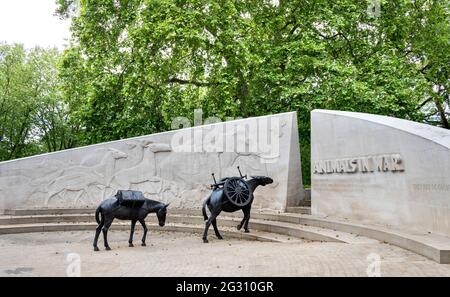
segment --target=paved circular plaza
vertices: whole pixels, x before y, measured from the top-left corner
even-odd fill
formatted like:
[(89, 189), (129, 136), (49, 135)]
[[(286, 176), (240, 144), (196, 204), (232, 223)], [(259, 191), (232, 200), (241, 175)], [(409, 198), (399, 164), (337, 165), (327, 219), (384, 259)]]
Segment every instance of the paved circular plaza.
[[(371, 253), (381, 256), (380, 272), (382, 276), (450, 276), (450, 265), (438, 264), (424, 257), (391, 245), (379, 243), (361, 244), (353, 244), (322, 242), (308, 242), (276, 243), (240, 240), (228, 238), (221, 241), (212, 237), (209, 244), (203, 244), (198, 234), (166, 232), (150, 232), (146, 247), (141, 247), (137, 239), (133, 248), (127, 247), (128, 231), (111, 231), (109, 236), (110, 244), (113, 250), (96, 252), (92, 251), (91, 242), (94, 233), (83, 231), (59, 232), (0, 235), (0, 276), (65, 276), (72, 271), (78, 254), (80, 261), (80, 276), (366, 276), (369, 264), (368, 257)], [(142, 232), (136, 232), (136, 239), (140, 238)]]

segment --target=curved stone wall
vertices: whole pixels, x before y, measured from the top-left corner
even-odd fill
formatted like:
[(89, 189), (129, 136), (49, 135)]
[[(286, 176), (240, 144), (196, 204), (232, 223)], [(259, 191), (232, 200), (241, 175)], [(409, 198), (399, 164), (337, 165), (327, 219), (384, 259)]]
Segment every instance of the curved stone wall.
[(431, 232), (450, 236), (450, 131), (440, 128), (396, 118), (359, 113), (324, 110), (315, 110), (311, 113), (312, 171), (312, 215), (331, 216), (375, 224), (386, 225), (421, 232)]
[(171, 207), (186, 208), (200, 208), (204, 198), (210, 193), (209, 184), (212, 183), (211, 172), (215, 173), (217, 178), (238, 175), (236, 166), (240, 165), (243, 174), (271, 176), (275, 182), (271, 185), (257, 189), (254, 207), (258, 209), (284, 210), (287, 205), (296, 205), (301, 198), (302, 192), (296, 113), (286, 113), (276, 115), (232, 121), (183, 129), (84, 147), (0, 163), (0, 210), (19, 208), (66, 207), (95, 207), (102, 199), (113, 194), (119, 189), (128, 189), (141, 190), (149, 198), (171, 203)]

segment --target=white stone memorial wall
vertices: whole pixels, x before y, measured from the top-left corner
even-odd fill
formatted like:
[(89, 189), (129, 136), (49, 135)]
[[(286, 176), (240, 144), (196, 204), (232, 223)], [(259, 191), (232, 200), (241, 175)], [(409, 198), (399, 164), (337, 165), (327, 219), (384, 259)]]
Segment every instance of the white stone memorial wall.
[(450, 236), (450, 131), (440, 128), (390, 117), (359, 113), (324, 110), (314, 110), (311, 114), (311, 141), (312, 211), (313, 215), (337, 217), (361, 222), (394, 227), (426, 233), (430, 232)]
[(254, 209), (284, 211), (286, 206), (295, 205), (302, 199), (303, 189), (301, 182), (300, 155), (298, 141), (297, 115), (294, 112), (232, 121), (177, 130), (41, 155), (0, 163), (0, 212), (6, 209), (43, 208), (68, 208), (95, 207), (104, 198), (114, 194), (119, 189), (141, 190), (149, 198), (171, 203), (172, 208), (199, 208), (210, 192), (209, 186), (212, 182), (211, 172), (215, 172), (216, 178), (239, 175), (236, 166), (240, 165), (243, 174), (271, 176), (275, 182), (265, 187), (258, 187), (253, 205)]

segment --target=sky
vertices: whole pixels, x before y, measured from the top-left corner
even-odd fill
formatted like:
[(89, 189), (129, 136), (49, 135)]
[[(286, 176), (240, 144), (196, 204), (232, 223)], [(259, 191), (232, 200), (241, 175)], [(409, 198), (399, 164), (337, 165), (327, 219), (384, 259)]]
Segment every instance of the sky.
[(70, 20), (60, 20), (54, 13), (56, 9), (55, 0), (0, 0), (0, 42), (15, 43), (23, 43), (25, 47), (30, 48), (37, 46), (46, 47), (57, 47), (63, 50), (68, 43), (70, 35)]

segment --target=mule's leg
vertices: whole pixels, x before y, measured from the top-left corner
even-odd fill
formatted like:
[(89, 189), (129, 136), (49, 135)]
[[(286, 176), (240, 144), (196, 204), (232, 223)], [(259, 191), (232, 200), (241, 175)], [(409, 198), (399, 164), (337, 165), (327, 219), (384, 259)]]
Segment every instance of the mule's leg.
[(251, 208), (250, 207), (245, 209), (244, 210), (244, 221), (245, 219), (244, 227), (244, 231), (245, 233), (249, 233), (250, 232), (248, 228), (249, 221), (250, 217)]
[(104, 238), (104, 243), (106, 251), (107, 250), (111, 250), (111, 248), (109, 246), (107, 239), (107, 235), (109, 228), (111, 225), (114, 219), (115, 218), (105, 218), (105, 222), (103, 227), (102, 230)]
[(209, 228), (213, 221), (215, 221), (216, 217), (219, 215), (220, 211), (218, 212), (217, 212), (213, 209), (211, 212), (211, 216), (209, 218), (206, 222), (205, 224), (205, 228), (203, 236), (203, 241), (204, 243), (208, 243), (207, 237), (208, 231)]
[(145, 244), (147, 232), (148, 230), (144, 219), (142, 219), (138, 221), (141, 223), (141, 224), (144, 230), (144, 233), (142, 239), (142, 244), (140, 245), (145, 246), (146, 246), (146, 242)]
[(129, 247), (133, 247), (134, 246), (132, 242), (133, 242), (133, 236), (135, 228), (136, 222), (136, 220), (132, 220), (131, 223), (131, 227), (129, 241)]
[(213, 215), (212, 213), (210, 217), (205, 223), (205, 229), (204, 231), (203, 238), (202, 238), (204, 243), (208, 243), (207, 236), (208, 230), (211, 224), (211, 219), (213, 216)]
[(214, 219), (212, 222), (213, 227), (216, 235), (218, 239), (222, 240), (223, 238), (219, 232), (218, 228), (217, 227), (217, 219)]
[(241, 222), (237, 225), (237, 230), (241, 230), (241, 229), (244, 224), (246, 220), (245, 214), (246, 212), (245, 213), (245, 208), (242, 209), (244, 216), (244, 217)]
[(94, 251), (99, 251), (99, 249), (97, 245), (99, 236), (101, 232), (102, 228), (104, 224), (104, 217), (102, 213), (101, 215), (101, 219), (99, 225), (97, 226), (94, 240), (93, 244), (94, 248)]

